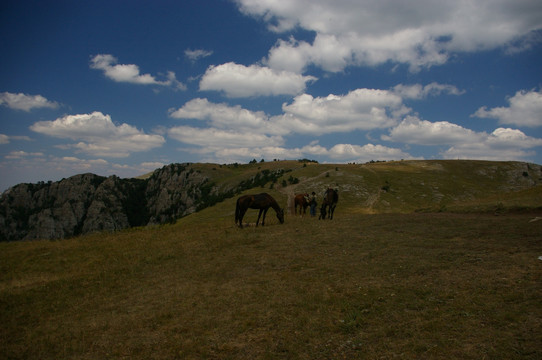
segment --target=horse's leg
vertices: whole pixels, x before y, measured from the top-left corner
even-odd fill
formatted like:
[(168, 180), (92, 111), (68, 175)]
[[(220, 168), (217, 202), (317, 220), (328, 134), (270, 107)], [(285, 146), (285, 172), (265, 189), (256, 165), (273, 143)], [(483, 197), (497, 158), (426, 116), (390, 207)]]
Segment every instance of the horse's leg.
[(268, 208), (265, 208), (263, 211), (263, 212), (262, 226), (264, 226), (264, 225), (266, 214), (268, 210)]
[[(259, 212), (256, 224), (256, 228), (258, 225), (260, 220), (261, 214), (262, 216), (263, 209), (260, 209)], [(263, 226), (263, 223), (262, 224)]]
[(243, 218), (246, 212), (246, 210), (241, 209), (240, 211), (239, 218), (239, 222), (240, 228), (243, 228), (243, 223), (242, 225)]
[(326, 218), (326, 206), (324, 203), (321, 207), (319, 219), (321, 219), (325, 220)]

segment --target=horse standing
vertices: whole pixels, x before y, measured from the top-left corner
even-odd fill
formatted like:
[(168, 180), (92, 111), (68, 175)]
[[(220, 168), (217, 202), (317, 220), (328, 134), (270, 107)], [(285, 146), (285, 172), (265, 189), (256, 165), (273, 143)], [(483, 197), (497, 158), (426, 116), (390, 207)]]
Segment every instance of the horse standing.
[(260, 209), (256, 225), (258, 226), (260, 218), (263, 212), (262, 226), (264, 226), (265, 219), (267, 211), (271, 206), (275, 211), (277, 217), (281, 224), (285, 223), (284, 222), (284, 210), (280, 208), (278, 204), (273, 197), (266, 193), (263, 193), (255, 195), (246, 195), (239, 197), (236, 203), (235, 219), (235, 223), (238, 223), (241, 228), (243, 227), (242, 222), (244, 216), (246, 212), (249, 208), (254, 209)]
[(303, 194), (296, 194), (294, 200), (294, 212), (296, 216), (297, 214), (297, 208), (299, 205), (300, 216), (301, 214), (301, 210), (303, 210), (303, 216), (306, 212), (306, 209), (309, 205), (309, 195), (310, 194), (307, 193)]
[[(319, 219), (325, 219), (327, 215), (330, 220), (333, 219), (333, 214), (336, 206), (338, 202), (338, 193), (337, 191), (330, 188), (328, 188), (325, 193), (324, 198), (322, 203), (321, 212)], [(327, 214), (326, 213), (326, 206), (328, 210)]]

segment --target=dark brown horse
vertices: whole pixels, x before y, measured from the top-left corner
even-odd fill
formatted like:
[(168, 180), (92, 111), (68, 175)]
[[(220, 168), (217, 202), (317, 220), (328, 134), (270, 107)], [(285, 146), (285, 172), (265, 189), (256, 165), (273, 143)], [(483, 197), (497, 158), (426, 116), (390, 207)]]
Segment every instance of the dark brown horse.
[(246, 195), (239, 197), (236, 204), (235, 219), (236, 224), (238, 223), (241, 228), (243, 227), (242, 222), (243, 218), (245, 214), (248, 209), (260, 209), (256, 225), (257, 227), (262, 213), (263, 213), (262, 226), (264, 226), (265, 218), (267, 212), (270, 206), (275, 210), (277, 217), (281, 224), (284, 223), (284, 210), (280, 208), (278, 204), (273, 197), (266, 193), (263, 193), (255, 195)]
[(306, 212), (306, 208), (310, 205), (309, 200), (309, 196), (308, 192), (303, 194), (296, 194), (294, 200), (294, 212), (297, 216), (297, 208), (299, 205), (299, 211), (301, 215), (301, 210), (303, 210), (303, 216)]
[[(325, 193), (324, 198), (322, 203), (321, 212), (319, 219), (325, 219), (327, 214), (330, 220), (333, 219), (333, 214), (336, 206), (338, 202), (338, 193), (337, 191), (330, 188), (328, 188)], [(326, 206), (328, 211), (326, 215)]]

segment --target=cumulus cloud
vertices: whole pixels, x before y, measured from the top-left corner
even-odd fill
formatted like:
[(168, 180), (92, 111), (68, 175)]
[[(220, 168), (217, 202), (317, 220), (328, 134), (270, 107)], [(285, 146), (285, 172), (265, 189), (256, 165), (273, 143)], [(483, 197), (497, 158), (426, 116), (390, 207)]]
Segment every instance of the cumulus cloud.
[(257, 130), (258, 132), (278, 134), (279, 133), (285, 133), (285, 131), (278, 128), (271, 123), (268, 116), (263, 111), (252, 111), (245, 109), (238, 105), (234, 106), (230, 106), (224, 103), (217, 104), (210, 102), (206, 99), (202, 98), (197, 98), (188, 102), (182, 107), (176, 110), (171, 108), (169, 112), (171, 117), (179, 119), (195, 119), (208, 121), (211, 126), (223, 129), (236, 129), (240, 131), (252, 131)]
[(45, 155), (41, 152), (27, 152), (20, 150), (16, 151), (12, 151), (7, 155), (4, 157), (7, 159), (13, 160), (17, 160), (30, 157), (42, 157)]
[(462, 143), (473, 143), (481, 140), (482, 135), (459, 125), (447, 122), (432, 122), (420, 119), (414, 116), (407, 116), (399, 125), (391, 129), (389, 135), (383, 135), (382, 139), (388, 141), (400, 142), (421, 145), (447, 145)]
[(196, 146), (187, 151), (202, 154), (213, 154), (215, 158), (224, 161), (238, 161), (241, 156), (255, 157), (262, 152), (261, 148), (277, 148), (284, 144), (284, 140), (281, 135), (285, 130), (277, 131), (277, 127), (272, 123), (264, 112), (253, 112), (238, 106), (232, 106), (222, 103), (218, 104), (210, 102), (206, 99), (198, 98), (190, 101), (177, 110), (173, 109), (169, 111), (171, 117), (179, 119), (192, 119), (204, 121), (207, 127), (178, 126), (171, 128), (168, 132), (169, 137), (186, 144)]
[(434, 82), (430, 83), (430, 84), (423, 86), (420, 84), (409, 85), (399, 84), (392, 88), (393, 92), (399, 95), (404, 99), (414, 99), (419, 100), (424, 99), (430, 96), (437, 96), (443, 94), (441, 93), (452, 95), (461, 95), (465, 93), (465, 90), (460, 90), (456, 87), (452, 85), (446, 84), (441, 84)]
[(410, 154), (406, 153), (401, 150), (380, 145), (368, 144), (362, 146), (353, 144), (338, 144), (328, 149), (322, 146), (315, 144), (310, 144), (305, 146), (293, 148), (277, 147), (267, 147), (224, 149), (217, 151), (214, 155), (220, 159), (232, 161), (239, 161), (239, 159), (265, 158), (270, 159), (282, 159), (303, 158), (317, 156), (325, 156), (337, 162), (367, 162), (373, 160), (384, 160), (415, 159)]
[(285, 142), (281, 136), (271, 136), (255, 132), (241, 132), (229, 129), (205, 128), (199, 128), (187, 126), (178, 126), (172, 128), (168, 131), (168, 135), (172, 138), (183, 143), (193, 145), (197, 145), (204, 148), (211, 148), (213, 152), (218, 148), (233, 148), (250, 147), (273, 146), (281, 145)]
[(0, 144), (9, 144), (12, 140), (16, 140), (31, 141), (31, 138), (27, 136), (9, 136), (4, 134), (0, 134)]
[(63, 138), (78, 141), (77, 143), (67, 145), (67, 148), (71, 148), (77, 151), (88, 153), (96, 156), (111, 157), (126, 157), (132, 152), (145, 151), (164, 145), (165, 139), (159, 135), (149, 135), (128, 124), (124, 124), (118, 125), (114, 124), (109, 115), (105, 115), (100, 112), (94, 112), (89, 114), (68, 115), (53, 121), (45, 121), (37, 122), (29, 128), (35, 132), (59, 138)]
[(530, 91), (518, 91), (515, 95), (508, 99), (509, 107), (496, 107), (488, 110), (487, 107), (481, 107), (471, 116), (482, 118), (491, 118), (498, 119), (499, 123), (504, 124), (511, 124), (519, 126), (534, 127), (542, 126), (542, 92)]
[(511, 149), (520, 147), (525, 149), (540, 146), (542, 146), (542, 139), (532, 137), (528, 136), (520, 130), (508, 128), (499, 128), (494, 131), (486, 138), (485, 142), (493, 149)]
[(301, 158), (304, 156), (302, 151), (297, 148), (292, 149), (278, 146), (263, 146), (265, 147), (243, 148), (220, 149), (213, 154), (215, 157), (221, 160), (220, 162), (236, 162), (242, 159), (290, 159)]
[(391, 91), (370, 89), (356, 89), (345, 95), (336, 95), (332, 94), (325, 97), (316, 97), (306, 94), (295, 97), (292, 103), (283, 105), (284, 115), (275, 118), (282, 126), (288, 128), (292, 132), (315, 134), (320, 134), (336, 132), (347, 132), (357, 130), (367, 130), (390, 127), (396, 124), (399, 117), (409, 112), (408, 108), (403, 105), (402, 98)]
[(403, 105), (401, 97), (391, 91), (366, 89), (359, 89), (342, 96), (330, 95), (326, 97), (316, 98), (306, 94), (296, 97), (292, 103), (283, 105), (284, 114), (276, 116), (269, 116), (263, 112), (253, 112), (238, 106), (230, 106), (223, 103), (219, 104), (200, 98), (191, 100), (179, 109), (170, 109), (169, 113), (171, 117), (181, 119), (193, 119), (205, 122), (206, 127), (178, 126), (171, 128), (168, 132), (169, 137), (190, 146), (182, 150), (207, 156), (207, 161), (226, 162), (234, 162), (249, 158), (297, 158), (315, 156), (324, 156), (340, 162), (414, 158), (399, 149), (373, 144), (364, 145), (340, 144), (328, 149), (314, 142), (301, 147), (285, 148), (285, 137), (299, 133), (314, 134), (385, 128), (396, 124), (399, 118), (410, 110)]
[(292, 0), (287, 2), (271, 1), (237, 0), (239, 8), (243, 13), (260, 18), (268, 24), (271, 31), (282, 32), (291, 31), (297, 27), (316, 32), (312, 43), (291, 39), (287, 41), (281, 40), (270, 50), (267, 60), (270, 67), (298, 71), (313, 63), (330, 72), (340, 71), (349, 65), (377, 65), (389, 61), (408, 64), (412, 71), (445, 63), (453, 52), (465, 52), (492, 49), (503, 46), (514, 46), (514, 50), (528, 48), (529, 41), (521, 42), (522, 46), (514, 45), (521, 38), (529, 38), (532, 43), (532, 32), (542, 28), (542, 3), (535, 1), (509, 1), (493, 0), (473, 2), (439, 2), (420, 0), (403, 3), (392, 0), (373, 1), (327, 0)]
[(133, 64), (117, 64), (118, 59), (109, 54), (99, 54), (91, 58), (90, 63), (90, 68), (103, 71), (106, 77), (116, 82), (124, 82), (136, 84), (149, 85), (170, 86), (175, 88), (185, 90), (186, 86), (177, 80), (174, 72), (170, 71), (169, 70), (165, 76), (165, 80), (157, 80), (156, 77), (149, 74), (141, 74), (138, 66)]
[(314, 135), (383, 129), (389, 129), (387, 134), (381, 136), (381, 140), (414, 145), (445, 147), (440, 154), (447, 158), (468, 157), (497, 159), (499, 155), (504, 158), (525, 159), (531, 153), (526, 150), (542, 145), (541, 140), (527, 136), (519, 130), (499, 128), (492, 133), (478, 132), (447, 121), (433, 122), (421, 119), (404, 104), (405, 99), (422, 99), (443, 94), (459, 95), (464, 92), (451, 85), (432, 83), (424, 86), (419, 84), (395, 86), (389, 90), (365, 89), (356, 89), (344, 95), (331, 94), (324, 97), (316, 97), (306, 94), (298, 95), (289, 103), (283, 103), (281, 115), (272, 116), (260, 111), (251, 111), (238, 105), (232, 106), (225, 103), (214, 103), (202, 97), (187, 102), (181, 108), (168, 110), (170, 117), (182, 120), (200, 120), (203, 126), (178, 126), (168, 130), (168, 136), (189, 146), (183, 150), (206, 156), (207, 161), (232, 162), (255, 158), (289, 158), (318, 156), (341, 162), (363, 162), (372, 160), (411, 159), (416, 158), (403, 150), (378, 144), (339, 144), (330, 148), (323, 147), (316, 141), (303, 146), (292, 148), (284, 147), (290, 137), (297, 134)]
[(534, 151), (530, 151), (531, 148), (542, 146), (542, 139), (534, 138), (526, 135), (519, 130), (507, 128), (499, 128), (490, 134), (485, 134), (481, 142), (470, 142), (460, 143), (451, 147), (442, 154), (444, 158), (455, 159), (470, 159), (493, 160), (526, 160), (535, 155)]
[(29, 95), (21, 93), (2, 92), (0, 95), (0, 104), (9, 108), (17, 110), (21, 110), (29, 112), (33, 109), (42, 108), (46, 108), (55, 109), (59, 107), (59, 105), (57, 102), (49, 101), (44, 97), (40, 95)]
[(308, 82), (318, 80), (312, 76), (304, 76), (288, 71), (280, 71), (269, 68), (256, 65), (246, 66), (230, 62), (221, 65), (209, 67), (200, 82), (199, 87), (201, 91), (211, 90), (223, 92), (226, 96), (231, 98), (284, 95), (296, 95), (304, 91)]
[(337, 144), (328, 151), (328, 155), (333, 159), (343, 161), (365, 162), (373, 160), (387, 160), (414, 159), (410, 154), (406, 153), (399, 149), (387, 147), (382, 145), (368, 144), (362, 146), (349, 144)]
[(223, 103), (215, 103), (203, 98), (194, 99), (184, 104), (181, 108), (168, 110), (171, 118), (199, 120), (205, 123), (204, 127), (178, 126), (168, 130), (168, 136), (183, 143), (193, 146), (189, 151), (201, 154), (213, 154), (220, 160), (240, 160), (234, 156), (256, 158), (261, 156), (278, 158), (314, 155), (326, 156), (347, 161), (359, 161), (363, 158), (362, 154), (366, 154), (368, 159), (411, 158), (399, 150), (376, 146), (360, 148), (352, 145), (356, 152), (341, 151), (340, 147), (329, 150), (313, 142), (301, 148), (289, 149), (284, 148), (285, 137), (296, 134), (309, 134), (314, 135), (361, 130), (383, 129), (396, 125), (400, 118), (412, 110), (404, 105), (400, 96), (392, 91), (369, 89), (357, 89), (345, 95), (337, 95), (331, 94), (326, 97), (314, 97), (307, 94), (299, 95), (290, 103), (283, 104), (283, 115), (270, 116), (261, 111), (251, 111), (238, 106), (233, 106)]
[[(346, 40), (339, 39), (334, 35), (324, 35), (318, 34), (312, 45), (305, 41), (298, 41), (291, 37), (288, 41), (278, 40), (274, 47), (269, 51), (268, 58), (263, 60), (268, 66), (274, 69), (285, 70), (300, 73), (304, 71), (308, 65), (313, 64), (323, 68), (325, 71), (336, 72), (343, 70), (348, 65), (353, 64), (353, 54), (351, 46), (349, 46)], [(348, 41), (354, 42), (358, 40), (349, 38)]]
[(382, 140), (406, 143), (414, 145), (437, 146), (450, 146), (447, 150), (442, 152), (443, 157), (453, 159), (457, 158), (466, 159), (505, 160), (526, 160), (535, 153), (527, 150), (532, 148), (542, 146), (542, 139), (531, 137), (519, 130), (507, 128), (498, 128), (489, 134), (485, 132), (477, 132), (449, 122), (432, 122), (421, 120), (414, 116), (408, 116), (396, 127), (390, 130), (390, 135), (382, 135)]
[(378, 129), (391, 127), (397, 124), (400, 118), (411, 111), (402, 101), (402, 97), (392, 91), (371, 89), (356, 89), (345, 95), (339, 95), (331, 94), (325, 97), (316, 97), (306, 94), (296, 96), (291, 103), (284, 103), (282, 107), (283, 115), (270, 116), (261, 111), (251, 111), (238, 106), (230, 106), (224, 103), (218, 104), (210, 102), (206, 99), (202, 98), (193, 99), (177, 110), (170, 108), (169, 113), (171, 117), (181, 119), (194, 119), (206, 121), (210, 126), (222, 129), (245, 131), (252, 131), (274, 135), (285, 135), (296, 133), (319, 135), (328, 133)]
[(198, 61), (198, 60), (212, 55), (214, 51), (210, 51), (201, 49), (191, 50), (193, 49), (188, 49), (183, 53), (185, 53), (185, 57), (191, 61), (194, 62)]

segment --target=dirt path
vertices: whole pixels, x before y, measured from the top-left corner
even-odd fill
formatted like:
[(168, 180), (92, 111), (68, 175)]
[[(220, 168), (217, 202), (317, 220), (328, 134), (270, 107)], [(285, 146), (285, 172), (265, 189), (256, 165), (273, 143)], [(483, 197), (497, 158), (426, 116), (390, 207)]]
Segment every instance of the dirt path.
[(370, 194), (365, 203), (364, 206), (372, 209), (376, 203), (380, 200), (382, 190), (380, 188), (377, 193), (371, 194)]

